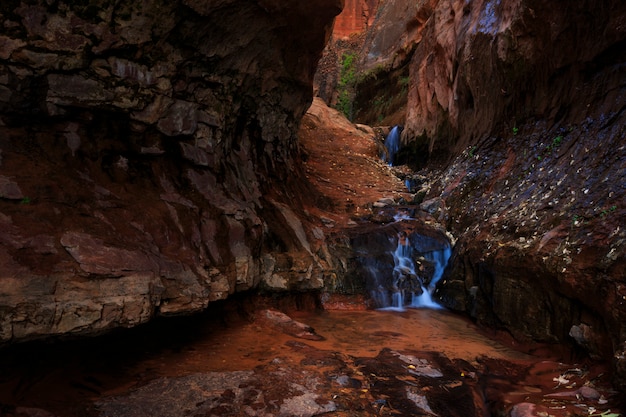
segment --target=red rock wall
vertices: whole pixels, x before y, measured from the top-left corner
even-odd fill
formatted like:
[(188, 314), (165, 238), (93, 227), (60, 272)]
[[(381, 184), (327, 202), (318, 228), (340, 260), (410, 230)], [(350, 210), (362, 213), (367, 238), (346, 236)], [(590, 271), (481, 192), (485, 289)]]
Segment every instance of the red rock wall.
[(160, 314), (180, 314), (201, 310), (210, 302), (259, 285), (278, 290), (321, 287), (325, 262), (316, 255), (320, 240), (308, 241), (307, 226), (297, 217), (298, 198), (287, 198), (298, 186), (296, 129), (312, 98), (312, 77), (341, 2), (332, 0), (310, 2), (254, 1), (222, 1), (58, 2), (6, 0), (0, 4), (0, 228), (0, 343), (67, 333), (96, 333), (110, 328), (134, 326)]
[(333, 37), (338, 38), (345, 38), (355, 34), (361, 33), (369, 27), (375, 16), (379, 0), (345, 0), (344, 10), (337, 16), (333, 30)]
[[(485, 324), (509, 329), (517, 338), (576, 343), (592, 356), (614, 361), (619, 386), (626, 391), (626, 303), (626, 233), (620, 224), (626, 216), (626, 191), (624, 187), (626, 152), (624, 141), (626, 82), (623, 69), (626, 61), (626, 5), (623, 1), (583, 2), (521, 0), (437, 1), (385, 1), (367, 36), (362, 62), (365, 68), (385, 68), (376, 80), (386, 80), (395, 68), (408, 65), (408, 91), (402, 141), (412, 147), (412, 162), (422, 161), (445, 171), (430, 196), (440, 198), (440, 214), (458, 239), (456, 255), (442, 294), (449, 306), (469, 313)], [(368, 96), (371, 103), (383, 96), (373, 93)]]

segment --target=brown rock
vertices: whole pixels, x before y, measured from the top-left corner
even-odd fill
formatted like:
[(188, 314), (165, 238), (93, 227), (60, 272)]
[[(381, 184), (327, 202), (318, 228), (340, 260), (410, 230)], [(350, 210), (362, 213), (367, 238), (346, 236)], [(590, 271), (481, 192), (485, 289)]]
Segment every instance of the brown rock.
[(312, 340), (324, 340), (324, 337), (316, 334), (314, 329), (303, 323), (296, 321), (287, 315), (277, 310), (268, 309), (257, 312), (256, 322), (276, 328), (285, 333), (301, 339)]
[(13, 52), (13, 51), (26, 45), (26, 42), (19, 39), (13, 39), (3, 35), (0, 38), (0, 59), (8, 60)]
[(531, 417), (536, 416), (535, 409), (536, 411), (536, 405), (532, 403), (521, 403), (514, 405), (509, 416), (514, 417)]
[(197, 104), (180, 100), (177, 100), (168, 107), (164, 114), (157, 123), (157, 128), (167, 136), (190, 135), (196, 131), (197, 125)]
[[(450, 292), (442, 288), (442, 297), (459, 308), (465, 308), (482, 323), (505, 327), (518, 337), (572, 343), (569, 330), (583, 322), (593, 328), (595, 335), (574, 334), (591, 355), (618, 362), (625, 335), (622, 324), (626, 315), (624, 231), (618, 220), (624, 217), (625, 190), (615, 186), (613, 179), (622, 178), (624, 152), (622, 127), (626, 122), (621, 106), (625, 92), (623, 83), (615, 77), (614, 66), (624, 60), (623, 53), (614, 53), (626, 38), (622, 23), (626, 14), (626, 4), (612, 0), (603, 9), (555, 5), (539, 8), (529, 1), (475, 2), (451, 1), (411, 2), (395, 1), (382, 5), (365, 42), (366, 55), (360, 61), (386, 64), (375, 77), (364, 77), (355, 107), (388, 97), (368, 90), (382, 78), (379, 89), (395, 89), (398, 71), (404, 71), (407, 89), (406, 108), (399, 123), (404, 125), (403, 142), (416, 158), (417, 167), (428, 163), (444, 167), (439, 184), (425, 197), (440, 197), (445, 205), (447, 226), (459, 238), (448, 281)], [(412, 9), (400, 19), (386, 19), (394, 10)], [(377, 114), (362, 115), (370, 119), (357, 121), (373, 123)], [(625, 387), (626, 375), (620, 371), (620, 385)], [(595, 67), (593, 78), (583, 68)], [(392, 35), (400, 42), (382, 42)]]
[(15, 200), (20, 200), (24, 198), (24, 196), (17, 183), (4, 176), (0, 176), (0, 198), (10, 199)]
[(61, 243), (64, 247), (80, 265), (81, 269), (88, 273), (110, 275), (114, 275), (119, 274), (125, 271), (157, 271), (157, 265), (146, 255), (138, 251), (133, 251), (105, 245), (101, 240), (87, 234), (74, 232), (66, 232), (61, 239)]
[(71, 75), (51, 74), (47, 76), (48, 91), (47, 98), (49, 103), (55, 105), (85, 107), (102, 105), (110, 102), (114, 99), (115, 95), (96, 80), (86, 78), (80, 75)]
[[(263, 273), (288, 289), (322, 288), (325, 264), (317, 253), (323, 241), (311, 246), (309, 227), (301, 202), (292, 198), (301, 185), (296, 134), (301, 119), (312, 98), (312, 80), (316, 65), (342, 1), (322, 0), (313, 3), (223, 0), (218, 4), (196, 1), (124, 3), (72, 2), (17, 2), (13, 14), (2, 14), (5, 31), (0, 37), (0, 80), (2, 156), (2, 175), (0, 179), (0, 260), (5, 275), (0, 280), (0, 343), (66, 333), (86, 334), (142, 323), (157, 314), (183, 314), (202, 310), (211, 301), (222, 299), (237, 291), (256, 288), (261, 281), (261, 259), (278, 259), (263, 264)], [(42, 282), (55, 283), (55, 294), (42, 294), (37, 290)], [(14, 204), (27, 195), (34, 204)]]
[(379, 0), (346, 0), (344, 6), (343, 11), (337, 16), (333, 30), (333, 37), (338, 38), (345, 38), (355, 34), (359, 34), (369, 27), (376, 15), (376, 12), (379, 5)]

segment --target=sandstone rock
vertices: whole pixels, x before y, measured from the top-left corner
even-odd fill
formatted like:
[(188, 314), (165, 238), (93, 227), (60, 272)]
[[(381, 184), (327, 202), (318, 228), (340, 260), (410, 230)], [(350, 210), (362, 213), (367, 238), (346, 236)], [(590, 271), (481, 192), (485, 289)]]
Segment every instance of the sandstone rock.
[(595, 359), (601, 359), (603, 354), (602, 349), (603, 341), (601, 336), (590, 326), (583, 323), (576, 325), (574, 325), (570, 328), (569, 335)]
[[(378, 416), (393, 404), (395, 412), (405, 415), (433, 414), (455, 416), (478, 416), (487, 413), (483, 405), (473, 400), (481, 394), (471, 379), (457, 380), (464, 366), (431, 352), (402, 352), (421, 361), (427, 361), (445, 373), (440, 377), (410, 375), (408, 365), (387, 349), (383, 349), (375, 358), (352, 357), (315, 348), (301, 342), (289, 341), (285, 347), (306, 357), (300, 363), (291, 364), (282, 357), (277, 357), (269, 363), (257, 366), (253, 371), (240, 371), (200, 373), (174, 378), (159, 378), (133, 391), (103, 398), (96, 404), (102, 415), (137, 417), (156, 415), (182, 416), (188, 414), (242, 414), (257, 416), (275, 415), (284, 416), (312, 416), (331, 413), (356, 412), (363, 416)], [(351, 370), (355, 364), (367, 372), (358, 373)], [(332, 385), (328, 383), (328, 372), (335, 377)]]
[(342, 11), (337, 17), (333, 30), (333, 37), (340, 38), (346, 38), (352, 35), (359, 34), (369, 27), (375, 17), (378, 6), (380, 2), (377, 0), (346, 0)]
[(16, 415), (20, 417), (55, 417), (55, 414), (42, 409), (30, 407), (16, 407), (15, 410)]
[(197, 125), (197, 104), (180, 100), (177, 100), (168, 107), (165, 111), (165, 115), (160, 118), (157, 124), (157, 128), (167, 136), (190, 135), (196, 131)]
[(26, 42), (19, 39), (13, 39), (9, 37), (2, 35), (0, 38), (0, 59), (7, 60), (9, 59), (13, 51), (26, 45)]
[(149, 103), (142, 109), (131, 113), (131, 117), (135, 120), (148, 124), (156, 124), (166, 112), (169, 107), (172, 106), (173, 100), (165, 95), (156, 95), (153, 101)]
[(19, 278), (9, 278), (5, 277), (1, 280), (0, 301), (2, 310), (11, 312), (3, 315), (0, 325), (3, 342), (11, 340), (25, 340), (52, 334), (62, 334), (79, 333), (86, 334), (100, 332), (118, 327), (131, 327), (145, 322), (154, 316), (155, 304), (160, 299), (161, 284), (155, 277), (144, 274), (134, 274), (119, 278), (72, 282), (55, 277), (20, 276)]
[(294, 320), (286, 314), (276, 310), (268, 309), (258, 312), (256, 317), (255, 322), (276, 328), (285, 333), (301, 339), (312, 340), (324, 340), (324, 337), (317, 334), (313, 328), (303, 323)]
[[(102, 415), (115, 416), (139, 417), (156, 415), (185, 416), (189, 411), (200, 412), (210, 409), (219, 405), (221, 399), (214, 393), (229, 390), (240, 393), (239, 387), (253, 375), (253, 371), (240, 371), (238, 372), (218, 372), (206, 374), (197, 374), (182, 378), (162, 379), (153, 382), (128, 395), (115, 397), (102, 401), (99, 405)], [(168, 398), (164, 402), (163, 398)]]
[[(317, 255), (322, 242), (312, 247), (301, 201), (290, 208), (301, 170), (293, 167), (299, 155), (295, 131), (312, 98), (312, 80), (317, 61), (343, 3), (337, 0), (322, 0), (312, 3), (291, 3), (224, 0), (217, 5), (198, 1), (124, 3), (72, 2), (16, 2), (13, 12), (0, 17), (6, 32), (0, 35), (0, 83), (2, 155), (0, 214), (0, 261), (4, 266), (4, 276), (0, 278), (0, 343), (68, 333), (87, 334), (140, 324), (157, 315), (193, 313), (235, 292), (256, 288), (261, 280), (261, 259), (269, 259), (276, 253), (275, 271), (267, 261), (262, 272), (272, 287), (304, 290), (322, 288), (326, 262)], [(36, 290), (44, 282), (55, 283), (54, 293)], [(37, 204), (14, 204), (27, 197)], [(20, 285), (12, 285), (17, 277), (23, 277)]]
[(521, 403), (514, 405), (509, 416), (514, 417), (531, 417), (536, 415), (535, 411), (536, 405), (532, 403)]
[(147, 68), (149, 67), (131, 61), (115, 57), (110, 57), (108, 60), (111, 70), (112, 75), (140, 85), (146, 87), (156, 83), (156, 78), (154, 73)]
[(385, 197), (385, 198), (380, 199), (375, 203), (373, 204), (379, 203), (381, 204), (381, 207), (392, 206), (396, 204), (395, 200), (394, 199), (389, 197)]
[(101, 83), (96, 80), (86, 78), (80, 75), (73, 75), (51, 74), (47, 76), (48, 92), (47, 100), (51, 105), (62, 106), (76, 106), (80, 107), (99, 106), (113, 101), (115, 97), (113, 93), (105, 88)]
[(108, 275), (106, 274), (116, 275), (126, 271), (157, 271), (157, 264), (147, 256), (139, 251), (131, 251), (105, 245), (101, 240), (87, 234), (72, 232), (66, 232), (61, 239), (61, 243), (64, 247), (80, 265), (81, 269), (88, 273)]

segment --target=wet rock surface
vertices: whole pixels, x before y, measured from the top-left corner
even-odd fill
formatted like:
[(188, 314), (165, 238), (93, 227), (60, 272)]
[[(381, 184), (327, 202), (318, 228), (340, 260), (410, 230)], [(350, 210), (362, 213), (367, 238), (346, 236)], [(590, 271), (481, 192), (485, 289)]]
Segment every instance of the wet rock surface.
[[(437, 228), (434, 223), (427, 223), (433, 219), (415, 206), (404, 209), (396, 205), (389, 209), (386, 216), (384, 210), (376, 210), (379, 214), (367, 218), (368, 223), (362, 223), (352, 229), (344, 232), (346, 240), (343, 246), (336, 242), (330, 247), (345, 254), (347, 265), (339, 279), (326, 282), (326, 290), (331, 293), (350, 294), (364, 293), (368, 297), (370, 305), (375, 308), (391, 307), (394, 294), (402, 294), (407, 304), (411, 304), (411, 297), (421, 295), (424, 287), (429, 285), (435, 273), (436, 263), (431, 256), (452, 246), (443, 228)], [(398, 259), (398, 247), (405, 244), (405, 249), (401, 251), (405, 258)], [(404, 213), (405, 218), (401, 219), (397, 217), (399, 211)], [(410, 216), (411, 211), (416, 217)]]
[[(483, 336), (475, 326), (461, 318), (442, 311), (414, 310), (399, 314), (373, 311), (363, 312), (308, 312), (288, 309), (279, 316), (295, 322), (311, 324), (322, 339), (307, 340), (291, 336), (278, 327), (269, 327), (262, 317), (270, 310), (250, 308), (259, 301), (242, 298), (255, 320), (239, 316), (240, 307), (224, 305), (221, 324), (208, 316), (194, 321), (175, 319), (95, 341), (82, 341), (48, 346), (47, 351), (39, 356), (27, 373), (21, 372), (17, 380), (11, 377), (17, 371), (14, 360), (29, 355), (34, 346), (8, 352), (0, 361), (5, 372), (0, 378), (0, 408), (3, 416), (118, 417), (207, 415), (212, 416), (316, 416), (329, 415), (346, 416), (409, 415), (469, 416), (500, 415), (504, 416), (551, 415), (557, 417), (619, 413), (619, 396), (611, 389), (605, 367), (589, 362), (563, 362), (543, 353), (543, 358), (517, 352)], [(542, 351), (540, 346), (526, 345), (524, 349)], [(282, 301), (283, 309), (293, 303)], [(437, 352), (428, 347), (442, 346)], [(123, 350), (125, 358), (117, 357)]]
[[(519, 133), (485, 141), (483, 145), (459, 157), (444, 175), (437, 192), (447, 208), (443, 215), (458, 241), (447, 280), (441, 292), (445, 304), (460, 311), (466, 311), (481, 322), (506, 328), (519, 339), (566, 341), (577, 345), (593, 358), (609, 358), (614, 362), (618, 384), (623, 387), (623, 349), (625, 308), (624, 279), (625, 253), (623, 223), (626, 192), (620, 180), (625, 174), (626, 149), (620, 133), (624, 124), (604, 125), (598, 120), (590, 118), (580, 125), (572, 125), (567, 131), (546, 129), (544, 134), (527, 134), (524, 150), (519, 149)], [(600, 144), (596, 135), (604, 137)]]
[[(150, 383), (127, 396), (111, 398), (96, 404), (101, 416), (123, 416), (134, 417), (158, 415), (184, 416), (190, 413), (209, 415), (283, 416), (350, 415), (357, 413), (364, 416), (387, 415), (428, 415), (465, 416), (482, 415), (482, 404), (474, 404), (480, 398), (470, 377), (461, 376), (473, 372), (470, 364), (453, 363), (448, 359), (436, 353), (384, 350), (373, 358), (354, 358), (315, 348), (300, 342), (287, 342), (287, 347), (308, 356), (298, 364), (288, 363), (278, 358), (252, 371), (200, 374), (172, 379), (163, 379)], [(166, 395), (168, 402), (162, 401)]]

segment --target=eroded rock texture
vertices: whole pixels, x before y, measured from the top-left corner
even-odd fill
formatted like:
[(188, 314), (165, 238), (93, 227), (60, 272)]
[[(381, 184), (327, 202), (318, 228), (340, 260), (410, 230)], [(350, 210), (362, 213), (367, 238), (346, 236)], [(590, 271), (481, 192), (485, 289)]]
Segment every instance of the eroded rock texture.
[(514, 1), (438, 2), (421, 35), (423, 40), (417, 46), (411, 60), (411, 74), (405, 135), (416, 137), (425, 133), (428, 137), (428, 151), (435, 156), (452, 148), (461, 149), (482, 139), (485, 135), (503, 130), (509, 131), (530, 119), (540, 119), (563, 126), (580, 122), (587, 117), (595, 117), (620, 110), (624, 99), (619, 99), (624, 82), (619, 70), (624, 61), (623, 44), (626, 34), (623, 22), (626, 11), (623, 3), (618, 1), (592, 2), (579, 2), (573, 7), (569, 2), (552, 2), (548, 5), (541, 1)]
[(376, 11), (381, 0), (346, 0), (342, 11), (336, 18), (332, 33), (334, 38), (343, 38), (353, 36), (362, 32), (370, 26), (376, 15)]
[(299, 205), (292, 192), (298, 169), (295, 131), (312, 98), (312, 77), (334, 19), (343, 6), (340, 0), (301, 1), (163, 1), (115, 2), (23, 1), (9, 0), (0, 4), (0, 242), (0, 342), (67, 333), (91, 333), (119, 326), (132, 326), (159, 315), (193, 312), (234, 292), (261, 286), (283, 290), (321, 287), (326, 261), (317, 254), (324, 242), (310, 235), (305, 216), (296, 215)]
[[(407, 10), (397, 28), (400, 48), (390, 50), (383, 41), (388, 31), (373, 32), (363, 63), (382, 67), (377, 79), (407, 66), (408, 82), (403, 138), (409, 152), (403, 161), (415, 164), (437, 163), (448, 168), (430, 196), (440, 196), (440, 218), (459, 239), (448, 280), (442, 293), (447, 306), (468, 312), (482, 322), (507, 329), (519, 338), (575, 342), (594, 357), (613, 359), (624, 390), (626, 383), (626, 271), (624, 219), (626, 215), (626, 144), (625, 139), (626, 63), (626, 3), (619, 1), (587, 2), (505, 0), (497, 1), (459, 1), (389, 2), (379, 13), (392, 15), (395, 10)], [(384, 29), (388, 21), (373, 24)], [(373, 102), (382, 95), (364, 97)]]

